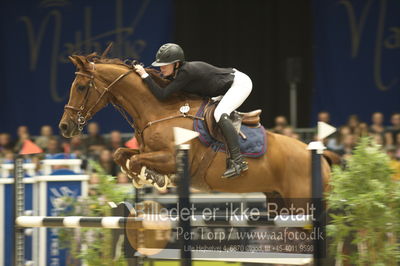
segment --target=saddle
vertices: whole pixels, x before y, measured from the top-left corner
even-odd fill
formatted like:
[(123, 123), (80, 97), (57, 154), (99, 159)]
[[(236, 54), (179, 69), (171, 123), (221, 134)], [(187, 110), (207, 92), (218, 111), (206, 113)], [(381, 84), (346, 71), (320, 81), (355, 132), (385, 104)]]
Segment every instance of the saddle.
[[(247, 139), (247, 137), (240, 129), (242, 124), (252, 128), (257, 128), (261, 126), (260, 121), (260, 115), (262, 111), (261, 109), (259, 109), (249, 112), (243, 112), (233, 111), (230, 116), (230, 120), (231, 119), (235, 128), (238, 133), (243, 139)], [(211, 101), (204, 107), (204, 120), (207, 127), (208, 131), (213, 138), (221, 142), (224, 142), (224, 138), (222, 133), (214, 118), (214, 111), (218, 105), (219, 101)]]

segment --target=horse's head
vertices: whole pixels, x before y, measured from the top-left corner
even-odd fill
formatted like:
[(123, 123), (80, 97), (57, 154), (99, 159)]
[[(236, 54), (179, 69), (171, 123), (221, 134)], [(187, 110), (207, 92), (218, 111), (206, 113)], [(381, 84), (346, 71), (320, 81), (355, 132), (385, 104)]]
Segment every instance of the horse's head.
[(70, 95), (68, 103), (64, 108), (64, 112), (59, 125), (61, 132), (64, 137), (71, 137), (79, 134), (90, 118), (101, 109), (108, 104), (110, 96), (106, 92), (105, 86), (96, 76), (95, 64), (90, 62), (91, 56), (80, 56), (74, 55), (69, 57), (70, 61), (76, 66), (77, 71), (75, 72), (76, 76), (70, 88)]

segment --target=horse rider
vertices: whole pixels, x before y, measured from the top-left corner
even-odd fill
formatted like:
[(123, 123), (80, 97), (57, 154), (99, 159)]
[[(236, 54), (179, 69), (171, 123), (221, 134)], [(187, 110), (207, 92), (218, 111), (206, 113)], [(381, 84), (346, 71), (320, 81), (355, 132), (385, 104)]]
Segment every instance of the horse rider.
[(214, 113), (214, 117), (224, 136), (229, 152), (230, 156), (227, 160), (227, 168), (222, 177), (229, 178), (237, 176), (248, 169), (248, 164), (244, 159), (240, 151), (238, 136), (229, 115), (243, 103), (249, 95), (252, 89), (252, 81), (247, 75), (233, 68), (220, 68), (201, 61), (185, 61), (184, 52), (182, 48), (178, 45), (173, 43), (168, 43), (161, 46), (156, 55), (156, 61), (152, 63), (152, 66), (159, 67), (163, 76), (171, 80), (170, 84), (163, 88), (158, 85), (145, 70), (141, 65), (136, 65), (135, 70), (147, 84), (154, 95), (160, 100), (167, 98), (173, 93), (179, 91), (183, 91), (203, 96), (210, 97), (223, 96)]

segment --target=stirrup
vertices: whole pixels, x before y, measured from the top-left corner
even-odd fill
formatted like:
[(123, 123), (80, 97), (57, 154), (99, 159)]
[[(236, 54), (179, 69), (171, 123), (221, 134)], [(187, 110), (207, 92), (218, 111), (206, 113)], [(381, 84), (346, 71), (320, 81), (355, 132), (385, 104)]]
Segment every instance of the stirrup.
[(230, 159), (229, 160), (229, 166), (222, 176), (222, 178), (232, 178), (238, 176), (243, 172), (247, 171), (248, 169), (248, 163), (244, 160), (237, 161)]

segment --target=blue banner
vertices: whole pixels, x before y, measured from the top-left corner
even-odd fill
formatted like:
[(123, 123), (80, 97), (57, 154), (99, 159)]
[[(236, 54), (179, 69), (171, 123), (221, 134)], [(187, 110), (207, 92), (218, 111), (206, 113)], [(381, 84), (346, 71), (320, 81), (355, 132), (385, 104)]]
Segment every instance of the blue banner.
[[(18, 125), (27, 125), (31, 130), (31, 134), (37, 135), (41, 126), (47, 124), (56, 128), (63, 112), (63, 108), (68, 99), (70, 86), (74, 78), (74, 66), (68, 61), (68, 56), (75, 53), (88, 54), (94, 51), (101, 53), (106, 47), (109, 42), (113, 41), (114, 45), (109, 57), (117, 57), (122, 59), (133, 58), (147, 63), (153, 61), (155, 53), (160, 45), (170, 40), (172, 24), (172, 0), (96, 0), (49, 0), (33, 1), (15, 0), (2, 5), (1, 11), (1, 36), (0, 51), (2, 59), (0, 65), (1, 74), (0, 121), (0, 132), (5, 131), (14, 133)], [(124, 120), (112, 107), (108, 107), (95, 116), (95, 120), (99, 122), (104, 134), (115, 128), (127, 132), (132, 131)]]
[(380, 111), (384, 113), (386, 117), (385, 121), (388, 125), (391, 113), (400, 111), (400, 0), (314, 0), (313, 5), (314, 11), (314, 73), (315, 77), (313, 107), (313, 120), (315, 121), (316, 113), (323, 110), (330, 111), (334, 125), (344, 124), (349, 114), (358, 114), (363, 121), (370, 122), (370, 117), (373, 112)]
[[(67, 197), (76, 198), (82, 195), (82, 181), (61, 181), (59, 182), (47, 182), (47, 186), (46, 190), (47, 200), (46, 207), (47, 205), (47, 211), (46, 216), (60, 216), (60, 212), (65, 211), (64, 206), (60, 208), (59, 203), (57, 205), (57, 200), (63, 197)], [(47, 228), (46, 239), (46, 252), (45, 250), (46, 258), (46, 265), (52, 265), (63, 266), (68, 265), (68, 259), (67, 259), (69, 250), (65, 249), (60, 249), (62, 244), (59, 236), (59, 232), (60, 228)], [(56, 178), (58, 176), (53, 176)]]

